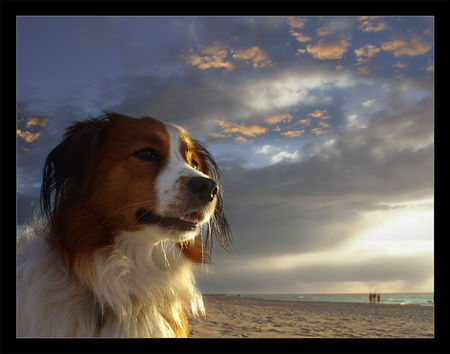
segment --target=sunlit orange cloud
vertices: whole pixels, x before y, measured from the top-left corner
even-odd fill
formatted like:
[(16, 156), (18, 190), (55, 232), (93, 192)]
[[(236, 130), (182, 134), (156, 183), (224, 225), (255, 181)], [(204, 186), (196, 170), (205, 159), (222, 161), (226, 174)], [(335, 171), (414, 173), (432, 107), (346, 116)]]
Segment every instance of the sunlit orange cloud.
[(317, 35), (321, 37), (325, 36), (329, 34), (329, 30), (325, 27), (319, 27), (316, 29)]
[(265, 122), (272, 125), (275, 124), (283, 122), (290, 122), (292, 119), (293, 118), (291, 114), (289, 113), (283, 113), (281, 114), (280, 114), (265, 118), (264, 121)]
[(325, 131), (323, 129), (319, 128), (313, 128), (312, 130), (311, 128), (311, 133), (312, 133), (317, 136), (323, 134)]
[(47, 127), (48, 117), (28, 117), (27, 120), (26, 127), (29, 128), (29, 127), (37, 125), (41, 127)]
[(389, 41), (382, 42), (381, 48), (386, 51), (390, 51), (394, 53), (392, 54), (397, 57), (402, 56), (415, 56), (427, 53), (432, 47), (432, 43), (424, 41), (416, 34), (412, 34), (409, 41), (402, 39), (393, 39)]
[(369, 58), (359, 57), (358, 56), (356, 64), (355, 62), (355, 65), (359, 66), (360, 65), (364, 65), (369, 64), (371, 60)]
[(338, 40), (334, 42), (325, 42), (321, 40), (315, 45), (307, 45), (307, 52), (317, 59), (342, 59), (344, 54), (347, 50), (350, 44), (349, 41), (342, 39), (343, 40)]
[(428, 71), (433, 72), (434, 70), (434, 64), (431, 64), (426, 67), (426, 71)]
[(354, 52), (357, 57), (357, 61), (355, 65), (358, 67), (358, 71), (362, 74), (367, 75), (372, 71), (372, 69), (368, 64), (371, 62), (370, 58), (374, 57), (377, 53), (381, 51), (381, 49), (371, 44), (366, 44), (360, 48), (354, 49)]
[(219, 120), (218, 123), (223, 129), (223, 133), (239, 133), (243, 134), (247, 136), (255, 136), (267, 133), (268, 129), (260, 126), (259, 125), (239, 124), (222, 120)]
[(302, 130), (292, 130), (280, 133), (284, 136), (289, 137), (298, 137), (304, 134), (305, 133), (305, 129), (300, 129)]
[(305, 119), (302, 119), (297, 122), (300, 124), (304, 124), (310, 126), (311, 124), (311, 119), (309, 118)]
[(292, 28), (299, 28), (299, 29), (303, 28), (305, 23), (306, 23), (306, 19), (299, 17), (298, 17), (291, 16), (287, 17), (287, 22), (291, 27)]
[(237, 50), (234, 51), (233, 58), (238, 59), (246, 60), (253, 65), (254, 68), (261, 68), (269, 66), (273, 66), (273, 62), (268, 56), (259, 46), (254, 46), (247, 49)]
[(185, 61), (187, 63), (193, 66), (196, 66), (203, 70), (210, 68), (224, 68), (228, 71), (233, 70), (234, 66), (231, 62), (225, 59), (228, 55), (228, 47), (220, 42), (214, 42), (207, 46), (200, 46), (200, 52), (202, 55), (195, 53), (194, 49), (190, 47), (186, 48), (181, 54), (181, 56)]
[(26, 142), (31, 143), (40, 137), (41, 133), (41, 131), (40, 131), (36, 133), (32, 133), (28, 131), (22, 131), (19, 129), (17, 129), (17, 135), (18, 135), (26, 141)]
[(231, 134), (219, 133), (213, 133), (209, 134), (210, 137), (217, 138), (231, 138), (232, 136)]
[(374, 57), (381, 49), (371, 44), (367, 44), (355, 50), (354, 51), (357, 57)]
[(378, 32), (387, 29), (387, 25), (386, 23), (375, 16), (363, 16), (358, 19), (361, 23), (359, 28), (364, 32)]
[(318, 125), (324, 128), (329, 128), (331, 127), (330, 124), (327, 123), (323, 121), (321, 121), (317, 124), (320, 124)]
[(311, 41), (312, 38), (308, 36), (301, 33), (302, 32), (297, 32), (292, 30), (290, 32), (292, 36), (293, 36), (300, 42), (306, 42)]
[(307, 114), (312, 117), (317, 118), (326, 119), (330, 118), (330, 117), (327, 110), (322, 110), (318, 109), (313, 112)]
[(234, 140), (242, 143), (246, 143), (249, 142), (248, 139), (242, 136), (236, 136), (234, 139)]

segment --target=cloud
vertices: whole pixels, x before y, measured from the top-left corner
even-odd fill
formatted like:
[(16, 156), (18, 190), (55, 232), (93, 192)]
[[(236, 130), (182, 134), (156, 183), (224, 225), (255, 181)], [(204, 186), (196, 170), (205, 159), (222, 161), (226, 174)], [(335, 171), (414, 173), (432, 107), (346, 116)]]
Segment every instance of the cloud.
[(253, 137), (259, 135), (267, 133), (268, 129), (254, 124), (239, 124), (232, 122), (221, 120), (219, 120), (218, 123), (222, 128), (223, 129), (223, 133), (240, 133), (244, 135)]
[(309, 118), (305, 119), (302, 119), (297, 122), (300, 124), (304, 124), (310, 126), (311, 124), (311, 119)]
[(233, 54), (233, 58), (238, 59), (246, 60), (247, 62), (252, 64), (254, 68), (260, 68), (273, 66), (273, 62), (268, 56), (259, 46), (254, 46), (247, 49), (236, 49)]
[(218, 133), (210, 133), (209, 136), (213, 138), (231, 138), (232, 136), (232, 134)]
[(308, 45), (306, 49), (308, 53), (312, 55), (315, 59), (342, 59), (347, 49), (350, 45), (349, 41), (342, 39), (332, 42), (326, 42), (321, 40), (315, 45)]
[(324, 128), (330, 128), (331, 126), (331, 125), (323, 121), (321, 121), (317, 124), (320, 126)]
[(298, 151), (291, 152), (287, 151), (282, 151), (282, 149), (278, 147), (268, 144), (263, 145), (263, 146), (255, 148), (255, 152), (258, 154), (269, 155), (269, 154), (273, 154), (270, 160), (272, 162), (271, 163), (275, 164), (284, 161), (293, 161), (298, 160), (299, 156)]
[(272, 61), (265, 51), (258, 46), (253, 46), (246, 49), (228, 49), (227, 45), (219, 41), (216, 41), (208, 45), (199, 45), (199, 51), (200, 55), (196, 53), (192, 47), (188, 47), (183, 49), (180, 55), (185, 61), (186, 63), (199, 68), (203, 70), (211, 68), (223, 68), (227, 71), (230, 71), (234, 69), (234, 64), (228, 58), (230, 55), (233, 59), (244, 60), (255, 68), (259, 68), (270, 67), (274, 65)]
[(317, 35), (321, 37), (327, 36), (329, 33), (329, 29), (327, 27), (323, 26), (319, 27), (316, 30)]
[(371, 44), (367, 44), (357, 49), (354, 49), (354, 51), (357, 57), (374, 57), (380, 50), (379, 48)]
[(350, 257), (346, 260), (340, 262), (336, 262), (320, 258), (310, 262), (288, 267), (276, 267), (277, 263), (283, 264), (278, 257), (262, 257), (245, 262), (239, 259), (228, 260), (223, 262), (224, 266), (214, 274), (205, 278), (200, 275), (198, 277), (201, 288), (211, 287), (220, 291), (228, 291), (236, 289), (240, 292), (270, 292), (275, 293), (279, 288), (291, 293), (304, 293), (320, 291), (338, 293), (348, 292), (348, 289), (355, 289), (359, 292), (369, 292), (375, 289), (392, 289), (398, 292), (423, 291), (423, 285), (433, 279), (433, 255), (427, 251), (403, 256), (388, 256), (384, 255), (368, 257), (363, 260)]
[(298, 160), (299, 156), (298, 151), (296, 151), (292, 153), (290, 153), (286, 151), (282, 151), (272, 156), (271, 160), (273, 164), (274, 163), (278, 163), (282, 161), (293, 161)]
[(371, 99), (364, 101), (360, 104), (364, 107), (367, 108), (372, 107), (375, 103), (376, 105), (377, 100), (375, 99)]
[(316, 30), (317, 35), (321, 37), (335, 35), (348, 35), (351, 31), (354, 25), (355, 19), (352, 17), (318, 17), (318, 26)]
[(202, 45), (198, 48), (201, 55), (197, 54), (191, 47), (186, 48), (181, 54), (181, 56), (187, 64), (198, 67), (203, 70), (211, 68), (223, 68), (227, 71), (233, 70), (234, 66), (229, 60), (225, 60), (228, 55), (228, 46), (218, 41), (208, 45)]
[(283, 113), (279, 114), (265, 118), (264, 119), (263, 121), (271, 125), (284, 122), (290, 122), (292, 119), (293, 118), (291, 114), (289, 113)]
[(390, 51), (393, 55), (397, 57), (402, 56), (415, 56), (424, 54), (431, 50), (432, 46), (431, 42), (424, 41), (421, 37), (416, 34), (412, 33), (409, 39), (401, 39), (397, 38), (382, 42), (381, 48), (386, 51)]
[[(17, 124), (18, 128), (16, 130), (17, 135), (24, 141), (29, 144), (33, 143), (40, 138), (44, 128), (47, 126), (48, 120), (48, 116), (27, 116), (24, 112), (27, 110), (20, 106), (17, 109)], [(19, 146), (19, 152), (30, 152), (29, 148), (24, 146)]]
[[(224, 76), (220, 70), (199, 70), (193, 69), (166, 77), (150, 76), (124, 76), (101, 84), (98, 90), (103, 98), (103, 102), (111, 97), (115, 98), (115, 103), (105, 107), (101, 105), (102, 99), (98, 96), (99, 106), (133, 116), (151, 115), (159, 119), (184, 126), (190, 132), (198, 137), (206, 137), (213, 133), (231, 134), (217, 130), (217, 118), (244, 123), (248, 122), (263, 122), (264, 117), (273, 117), (282, 114), (293, 114), (288, 112), (296, 108), (315, 106), (319, 104), (331, 104), (334, 90), (354, 87), (360, 84), (364, 85), (367, 83), (351, 73), (343, 71), (339, 72), (325, 63), (305, 64), (295, 60), (283, 66), (276, 67), (272, 70), (248, 70), (244, 76), (242, 71), (233, 70)], [(272, 124), (276, 126), (283, 122)]]
[(362, 22), (361, 23), (359, 27), (361, 31), (366, 32), (377, 32), (385, 30), (388, 28), (387, 23), (375, 16), (361, 16), (363, 17), (359, 17), (358, 21)]
[(311, 133), (317, 136), (321, 135), (325, 133), (325, 130), (321, 128), (316, 127), (316, 128), (311, 129)]
[(304, 33), (293, 31), (291, 30), (290, 32), (292, 36), (294, 36), (298, 41), (302, 43), (307, 42), (312, 40), (313, 39), (309, 36), (302, 34)]
[(366, 65), (359, 65), (358, 68), (358, 72), (365, 75), (369, 75), (372, 71), (373, 70), (370, 66)]
[(323, 109), (323, 110), (318, 109), (313, 112), (309, 113), (308, 112), (308, 116), (310, 116), (314, 118), (326, 119), (330, 118), (330, 116), (327, 110)]
[(280, 133), (284, 136), (292, 138), (301, 136), (302, 135), (306, 132), (305, 129), (300, 129), (302, 130), (291, 130), (284, 132)]
[[(347, 131), (341, 130), (331, 139), (313, 142), (302, 146), (295, 159), (281, 161), (277, 164), (255, 169), (242, 169), (236, 166), (228, 166), (224, 171), (225, 206), (236, 237), (239, 241), (239, 253), (250, 256), (274, 256), (289, 253), (304, 253), (330, 249), (349, 242), (361, 232), (362, 213), (380, 209), (379, 204), (425, 198), (433, 195), (433, 98), (429, 96), (415, 103), (404, 101), (400, 96), (391, 94), (386, 106), (369, 114), (364, 110), (367, 121), (365, 125)], [(258, 151), (276, 155), (281, 152), (267, 144)]]
[(292, 28), (297, 28), (302, 29), (304, 26), (306, 22), (306, 20), (305, 18), (290, 16), (288, 17), (287, 18), (287, 22), (290, 26)]
[(29, 128), (32, 126), (38, 125), (39, 126), (43, 128), (47, 126), (48, 121), (48, 117), (27, 117), (26, 120), (27, 120), (26, 127)]
[(354, 49), (354, 52), (357, 57), (357, 61), (355, 65), (357, 66), (358, 70), (361, 74), (368, 75), (373, 69), (372, 67), (368, 65), (371, 61), (371, 57), (372, 59), (377, 53), (381, 51), (381, 49), (371, 44), (367, 44), (357, 49)]
[(17, 129), (17, 135), (21, 137), (23, 139), (28, 143), (32, 143), (33, 142), (39, 138), (42, 132), (41, 131), (34, 133), (32, 133), (28, 131), (22, 131), (19, 129)]
[(336, 88), (349, 87), (356, 85), (358, 80), (351, 73), (341, 72), (337, 72), (327, 67), (314, 68), (307, 65), (295, 64), (288, 67), (281, 68), (277, 71), (269, 73), (255, 78), (240, 86), (244, 90), (242, 98), (244, 99), (247, 105), (256, 111), (275, 111), (286, 110), (297, 105), (307, 106), (319, 103), (317, 102), (328, 103), (332, 100), (330, 96), (324, 96), (325, 92)]
[(400, 69), (407, 68), (408, 66), (408, 64), (403, 62), (398, 62), (394, 64), (393, 67), (396, 68)]
[(249, 143), (249, 140), (246, 138), (242, 136), (239, 135), (235, 137), (234, 140), (240, 143)]
[(261, 147), (257, 147), (255, 150), (256, 153), (259, 154), (268, 154), (277, 152), (281, 149), (277, 147), (269, 144), (266, 144)]

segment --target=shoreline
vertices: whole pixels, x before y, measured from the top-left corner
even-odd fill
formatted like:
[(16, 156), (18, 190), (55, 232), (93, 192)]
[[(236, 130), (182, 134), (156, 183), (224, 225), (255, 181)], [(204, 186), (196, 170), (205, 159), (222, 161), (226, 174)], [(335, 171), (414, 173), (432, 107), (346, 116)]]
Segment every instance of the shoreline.
[(189, 318), (189, 325), (191, 330), (190, 337), (203, 338), (240, 337), (293, 338), (421, 338), (432, 338), (434, 334), (434, 307), (411, 304), (404, 305), (396, 304), (376, 304), (372, 303), (283, 300), (252, 298), (241, 295), (211, 294), (204, 296), (206, 315), (202, 318)]
[(257, 296), (251, 296), (255, 294), (232, 294), (218, 293), (216, 294), (205, 294), (202, 296), (213, 297), (235, 297), (245, 299), (259, 300), (276, 301), (286, 302), (290, 302), (313, 303), (329, 303), (358, 304), (381, 305), (407, 306), (415, 306), (434, 307), (434, 303), (416, 303), (418, 304), (410, 303), (399, 303), (387, 302), (383, 301), (383, 298), (380, 302), (358, 301), (340, 301), (318, 300), (310, 300), (296, 299), (298, 300), (290, 299), (273, 299), (265, 298)]

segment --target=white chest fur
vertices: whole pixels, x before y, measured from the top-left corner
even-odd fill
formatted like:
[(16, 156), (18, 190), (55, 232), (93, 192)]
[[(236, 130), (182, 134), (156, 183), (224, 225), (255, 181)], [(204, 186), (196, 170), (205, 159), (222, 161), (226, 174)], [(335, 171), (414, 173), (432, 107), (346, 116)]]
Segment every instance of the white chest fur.
[[(67, 266), (62, 260), (56, 250), (51, 249), (42, 232), (35, 235), (33, 229), (20, 241), (18, 261), (18, 335), (28, 337), (161, 337), (172, 337), (174, 333), (168, 321), (180, 324), (180, 315), (183, 309), (195, 315), (204, 312), (202, 297), (195, 287), (191, 262), (183, 257), (178, 248), (169, 242), (163, 243), (152, 239), (152, 234), (145, 231), (137, 232), (124, 232), (116, 236), (115, 248), (107, 253), (97, 254), (91, 268), (78, 276), (69, 274)], [(104, 315), (100, 326), (99, 321), (102, 311)]]

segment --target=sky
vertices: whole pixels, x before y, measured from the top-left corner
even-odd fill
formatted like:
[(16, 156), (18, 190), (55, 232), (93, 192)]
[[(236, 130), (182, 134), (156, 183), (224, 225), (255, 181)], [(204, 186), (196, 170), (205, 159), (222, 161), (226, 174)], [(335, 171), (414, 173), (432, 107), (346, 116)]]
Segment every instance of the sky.
[(22, 228), (37, 211), (44, 160), (49, 151), (61, 141), (64, 129), (74, 121), (100, 115), (104, 109), (136, 117), (149, 115), (164, 121), (181, 125), (195, 138), (203, 142), (216, 159), (223, 173), (224, 209), (233, 231), (235, 250), (229, 254), (216, 246), (212, 264), (196, 270), (198, 287), (205, 293), (313, 293), (432, 292), (434, 287), (433, 239), (434, 235), (434, 17), (260, 17), (17, 17), (17, 224)]

